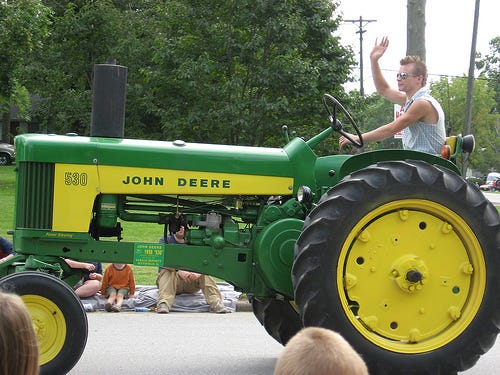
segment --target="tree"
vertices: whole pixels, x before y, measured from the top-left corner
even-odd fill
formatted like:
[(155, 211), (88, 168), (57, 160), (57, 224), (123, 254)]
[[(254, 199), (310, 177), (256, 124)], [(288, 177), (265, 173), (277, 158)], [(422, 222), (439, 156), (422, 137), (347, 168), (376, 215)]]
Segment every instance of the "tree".
[[(479, 171), (483, 174), (487, 174), (491, 169), (500, 170), (500, 161), (497, 156), (500, 149), (499, 126), (500, 114), (495, 113), (494, 109), (496, 105), (494, 91), (490, 88), (485, 80), (477, 80), (475, 84), (472, 109), (472, 122), (471, 133), (475, 136), (476, 144), (476, 150), (470, 155), (469, 165), (471, 169)], [(431, 83), (431, 91), (433, 95), (439, 102), (443, 104), (447, 125), (447, 135), (461, 134), (464, 134), (465, 114), (463, 110), (466, 102), (467, 90), (467, 77), (461, 77), (450, 80), (443, 76), (440, 81)]]
[(488, 81), (488, 85), (495, 93), (495, 97), (496, 105), (495, 112), (500, 114), (500, 36), (497, 36), (490, 41), (490, 53), (483, 58), (477, 61), (476, 65), (477, 69), (481, 71), (480, 78), (484, 78)]
[(407, 0), (407, 55), (413, 55), (420, 56), (422, 60), (426, 60), (425, 37), (425, 10), (426, 0)]
[(154, 102), (154, 92), (151, 87), (152, 83), (149, 73), (157, 68), (153, 60), (155, 53), (156, 40), (163, 37), (167, 41), (167, 35), (162, 26), (167, 8), (159, 0), (136, 0), (133, 7), (128, 6), (128, 1), (123, 0), (124, 6), (119, 7), (122, 13), (122, 34), (114, 50), (114, 55), (118, 61), (127, 66), (128, 70), (127, 81), (127, 100), (125, 122), (125, 136), (129, 138), (156, 139), (165, 139), (166, 137), (162, 129), (161, 120)]
[(18, 0), (14, 1), (0, 1), (0, 47), (2, 51), (2, 57), (0, 61), (0, 109), (3, 125), (2, 140), (7, 141), (10, 128), (10, 106), (15, 105), (25, 111), (29, 106), (29, 98), (26, 90), (20, 82), (21, 69), (29, 58), (36, 50), (41, 48), (43, 39), (47, 35), (50, 11), (37, 0)]
[(151, 66), (142, 72), (151, 87), (154, 113), (160, 118), (166, 137), (202, 142), (216, 142), (253, 145), (275, 145), (282, 124), (286, 124), (306, 136), (317, 130), (311, 124), (326, 121), (320, 99), (324, 91), (343, 95), (342, 83), (346, 80), (352, 56), (331, 34), (338, 26), (339, 20), (332, 17), (336, 6), (327, 0), (265, 1), (210, 1), (188, 0), (168, 2), (162, 15), (161, 30), (153, 44), (154, 55)]
[(91, 99), (94, 65), (106, 62), (113, 54), (114, 47), (117, 41), (117, 36), (121, 35), (121, 15), (110, 1), (82, 1), (77, 4), (76, 2), (66, 2), (65, 6), (60, 2), (56, 2), (50, 38), (46, 41), (43, 51), (33, 59), (24, 70), (24, 79), (31, 93), (41, 98), (32, 112), (32, 119), (48, 131), (61, 133), (74, 132), (81, 134), (88, 134), (90, 127)]
[(26, 70), (26, 82), (31, 82), (30, 89), (42, 98), (34, 115), (49, 131), (86, 133), (89, 129), (92, 66), (114, 56), (118, 63), (128, 67), (127, 101), (125, 135), (129, 137), (170, 139), (181, 138), (189, 141), (257, 145), (282, 145), (281, 125), (285, 124), (305, 137), (312, 135), (320, 127), (326, 127), (326, 116), (320, 99), (325, 91), (345, 98), (341, 84), (346, 81), (353, 58), (350, 49), (342, 47), (333, 33), (341, 20), (333, 15), (337, 5), (328, 0), (256, 1), (213, 1), (187, 0), (183, 1), (141, 0), (65, 1), (45, 0), (54, 10), (53, 35), (43, 52)]
[[(369, 96), (362, 97), (357, 90), (349, 93), (350, 101), (350, 112), (353, 118), (358, 124), (362, 132), (368, 132), (382, 125), (390, 122), (394, 120), (394, 104), (376, 93)], [(376, 146), (372, 144), (367, 144), (365, 149), (372, 148), (402, 148), (402, 141), (398, 138), (390, 137), (386, 139), (378, 142)]]

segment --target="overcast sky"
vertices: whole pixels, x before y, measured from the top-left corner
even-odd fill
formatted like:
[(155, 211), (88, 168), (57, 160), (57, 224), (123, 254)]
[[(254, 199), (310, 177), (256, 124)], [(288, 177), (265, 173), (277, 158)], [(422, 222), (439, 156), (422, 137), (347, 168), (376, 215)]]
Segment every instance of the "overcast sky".
[[(439, 75), (459, 76), (468, 75), (473, 29), (475, 0), (426, 0), (426, 53), (430, 81), (439, 79)], [(360, 16), (365, 20), (377, 20), (373, 22), (364, 22), (363, 44), (364, 86), (365, 93), (369, 94), (374, 91), (370, 69), (369, 54), (377, 38), (387, 35), (390, 41), (389, 49), (380, 61), (381, 66), (387, 79), (390, 84), (396, 84), (395, 75), (399, 68), (399, 60), (406, 55), (406, 32), (407, 0), (340, 0), (339, 11), (345, 20), (359, 20)], [(489, 53), (489, 41), (496, 36), (500, 36), (500, 0), (480, 0), (479, 21), (476, 50), (484, 55)], [(356, 32), (359, 28), (359, 23), (343, 22), (340, 26), (338, 32), (344, 45), (351, 45), (359, 64), (359, 36)], [(354, 88), (359, 89), (360, 85), (359, 81), (346, 86), (347, 90)], [(359, 80), (359, 66), (352, 72)]]

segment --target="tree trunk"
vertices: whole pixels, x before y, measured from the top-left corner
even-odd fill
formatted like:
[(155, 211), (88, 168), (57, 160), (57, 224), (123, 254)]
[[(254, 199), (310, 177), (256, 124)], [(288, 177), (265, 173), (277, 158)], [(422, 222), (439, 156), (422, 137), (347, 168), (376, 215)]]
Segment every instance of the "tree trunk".
[(423, 61), (426, 61), (425, 39), (425, 10), (426, 0), (407, 0), (407, 55), (415, 55), (420, 56)]

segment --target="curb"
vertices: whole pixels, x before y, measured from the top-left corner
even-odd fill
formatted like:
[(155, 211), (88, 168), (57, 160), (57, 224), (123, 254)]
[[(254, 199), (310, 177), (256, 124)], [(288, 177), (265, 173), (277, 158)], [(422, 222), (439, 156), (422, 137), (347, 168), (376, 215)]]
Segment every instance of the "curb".
[(245, 299), (246, 300), (238, 300), (236, 303), (236, 312), (252, 312), (253, 310), (252, 305), (249, 301)]

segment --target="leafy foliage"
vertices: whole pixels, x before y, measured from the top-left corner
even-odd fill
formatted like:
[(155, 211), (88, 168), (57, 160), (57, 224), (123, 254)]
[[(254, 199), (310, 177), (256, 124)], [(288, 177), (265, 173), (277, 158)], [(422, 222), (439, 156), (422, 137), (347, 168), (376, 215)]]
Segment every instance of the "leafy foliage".
[(90, 122), (91, 94), (94, 63), (104, 63), (112, 51), (116, 40), (115, 35), (120, 35), (120, 14), (114, 7), (111, 2), (106, 1), (92, 2), (84, 2), (79, 6), (69, 1), (63, 11), (60, 2), (55, 9), (55, 13), (51, 27), (51, 36), (46, 42), (42, 53), (31, 61), (25, 72), (26, 83), (29, 87), (31, 92), (41, 98), (34, 110), (32, 117), (40, 126), (50, 132), (57, 132), (61, 133), (72, 132), (83, 134), (88, 133)]
[(30, 91), (42, 97), (32, 117), (50, 132), (89, 133), (93, 65), (114, 57), (120, 65), (128, 66), (126, 137), (162, 139), (181, 138), (187, 141), (272, 146), (282, 144), (281, 127), (284, 123), (306, 138), (327, 125), (320, 98), (326, 92), (345, 98), (341, 84), (347, 80), (353, 60), (351, 49), (342, 46), (333, 34), (341, 20), (334, 15), (337, 4), (326, 0), (259, 1), (212, 1), (189, 0), (179, 1), (143, 0), (132, 2), (104, 0), (98, 1), (45, 1), (54, 11), (51, 37), (41, 54), (26, 69), (26, 82), (30, 82)]
[[(353, 109), (349, 109), (353, 117), (363, 133), (374, 129), (384, 124), (386, 124), (394, 120), (394, 104), (384, 98), (376, 93), (364, 97), (360, 96), (358, 91), (354, 91), (349, 93), (351, 105)], [(375, 149), (402, 148), (402, 139), (391, 137), (374, 144), (366, 144), (364, 150)]]
[(225, 1), (211, 2), (193, 0), (169, 2), (169, 9), (158, 23), (162, 31), (153, 42), (153, 65), (143, 73), (151, 85), (153, 110), (160, 120), (165, 135), (190, 141), (256, 145), (271, 145), (277, 143), (272, 136), (283, 123), (300, 130), (301, 134), (307, 133), (321, 108), (319, 99), (324, 91), (342, 92), (340, 85), (347, 77), (350, 56), (331, 35), (339, 22), (331, 18), (334, 8), (328, 1)]
[(27, 106), (27, 98), (24, 92), (25, 91), (19, 81), (19, 78), (22, 72), (22, 67), (26, 64), (26, 60), (37, 50), (41, 49), (43, 40), (47, 33), (50, 13), (48, 8), (44, 7), (39, 0), (19, 0), (15, 1), (4, 1), (0, 2), (0, 48), (2, 51), (2, 57), (0, 60), (0, 110), (5, 111), (12, 105), (16, 104), (22, 108)]
[(477, 68), (482, 71), (481, 77), (488, 79), (488, 85), (495, 93), (495, 97), (496, 105), (495, 109), (496, 113), (500, 113), (500, 36), (497, 36), (490, 41), (490, 53), (476, 63)]
[[(490, 169), (496, 170), (500, 170), (500, 161), (498, 158), (500, 143), (498, 135), (500, 115), (493, 112), (496, 105), (494, 97), (494, 92), (484, 80), (476, 80), (474, 87), (474, 91), (472, 107), (473, 112), (471, 133), (474, 134), (476, 142), (476, 149), (471, 155), (469, 166), (473, 169), (477, 170), (486, 175)], [(467, 92), (467, 81), (466, 77), (449, 80), (443, 76), (440, 81), (436, 82), (431, 85), (432, 93), (442, 105), (444, 110), (447, 123), (447, 134), (465, 134), (464, 130), (465, 122), (465, 107)]]

